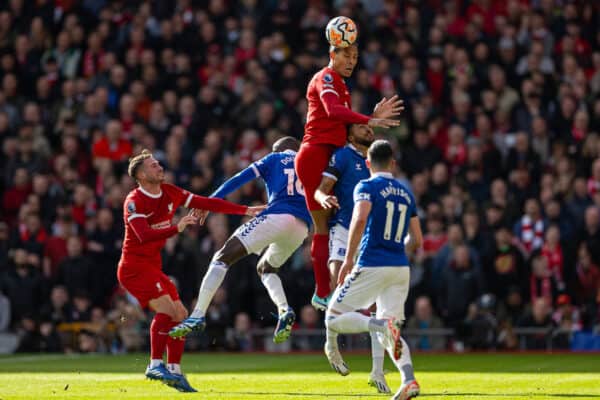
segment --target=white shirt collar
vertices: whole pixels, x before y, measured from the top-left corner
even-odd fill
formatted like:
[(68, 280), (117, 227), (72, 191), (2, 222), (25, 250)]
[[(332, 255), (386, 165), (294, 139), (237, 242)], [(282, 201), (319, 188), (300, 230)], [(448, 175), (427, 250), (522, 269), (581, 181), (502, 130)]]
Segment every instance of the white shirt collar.
[(394, 179), (394, 177), (392, 173), (390, 172), (375, 172), (371, 175), (375, 176), (379, 176), (390, 179)]
[(354, 151), (359, 155), (364, 158), (366, 158), (361, 151), (358, 150), (352, 143), (348, 143), (347, 146), (348, 147)]
[(138, 186), (138, 189), (145, 195), (151, 198), (157, 199), (161, 197), (162, 195), (162, 190), (157, 194), (153, 194), (147, 191), (140, 186)]
[(286, 149), (288, 150), (284, 150), (283, 153), (290, 154), (296, 154), (297, 152), (291, 149)]

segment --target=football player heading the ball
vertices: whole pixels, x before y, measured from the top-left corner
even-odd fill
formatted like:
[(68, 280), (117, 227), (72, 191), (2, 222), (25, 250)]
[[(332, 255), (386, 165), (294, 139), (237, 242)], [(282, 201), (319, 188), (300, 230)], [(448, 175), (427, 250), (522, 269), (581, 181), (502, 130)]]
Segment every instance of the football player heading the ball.
[(324, 209), (314, 197), (324, 171), (334, 150), (346, 144), (347, 124), (366, 124), (371, 127), (387, 128), (399, 125), (399, 121), (392, 118), (400, 115), (403, 109), (403, 103), (396, 95), (389, 99), (384, 98), (376, 105), (372, 115), (365, 115), (351, 111), (351, 98), (343, 78), (350, 77), (358, 61), (358, 49), (355, 43), (357, 36), (355, 23), (350, 19), (342, 16), (332, 19), (327, 25), (326, 36), (330, 44), (330, 63), (314, 75), (307, 87), (308, 112), (302, 144), (295, 160), (296, 174), (305, 188), (306, 202), (315, 226), (315, 232), (311, 248), (311, 255), (316, 285), (316, 291), (312, 299), (312, 305), (321, 310), (326, 309), (330, 292), (330, 276), (327, 264), (329, 256), (329, 229), (328, 222), (331, 210)]

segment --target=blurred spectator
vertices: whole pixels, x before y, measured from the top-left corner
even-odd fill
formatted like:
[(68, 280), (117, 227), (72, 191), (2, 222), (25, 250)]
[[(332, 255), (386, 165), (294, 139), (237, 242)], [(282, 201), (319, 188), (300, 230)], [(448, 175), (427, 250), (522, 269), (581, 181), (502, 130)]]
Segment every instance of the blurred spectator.
[(93, 266), (89, 259), (83, 255), (83, 250), (81, 240), (76, 236), (72, 236), (67, 239), (67, 250), (68, 256), (59, 264), (57, 276), (56, 280), (58, 284), (64, 285), (71, 297), (78, 291), (84, 291), (89, 293), (95, 283), (92, 280), (92, 272)]
[(254, 350), (254, 345), (252, 336), (250, 332), (251, 326), (250, 316), (246, 313), (239, 313), (235, 316), (233, 328), (227, 329), (226, 336), (227, 347), (232, 350), (245, 352)]
[[(415, 306), (415, 311), (413, 316), (409, 318), (405, 328), (417, 330), (430, 329), (442, 329), (444, 326), (440, 318), (433, 313), (432, 305), (430, 300), (427, 296), (423, 296), (416, 299)], [(438, 351), (446, 349), (445, 340), (444, 336), (432, 335), (419, 335), (415, 336), (411, 335), (409, 340), (411, 348), (427, 351), (428, 350)]]
[(587, 304), (593, 303), (597, 292), (600, 288), (600, 269), (593, 261), (591, 257), (590, 251), (586, 243), (582, 243), (579, 247), (578, 252), (576, 267), (578, 290), (578, 296), (580, 303)]
[[(309, 305), (306, 305), (301, 308), (299, 320), (294, 329), (307, 330), (323, 329), (324, 325), (318, 311)], [(308, 351), (313, 351), (320, 350), (324, 345), (324, 337), (321, 335), (301, 335), (303, 336), (293, 337), (293, 345), (296, 349)]]
[(550, 329), (554, 327), (551, 315), (551, 308), (544, 297), (539, 297), (533, 301), (531, 309), (521, 319), (518, 323), (519, 326), (529, 328), (539, 328), (541, 329), (539, 333), (527, 334), (522, 336), (521, 342), (525, 349), (532, 350), (541, 349), (545, 349), (547, 345), (547, 341), (550, 336)]

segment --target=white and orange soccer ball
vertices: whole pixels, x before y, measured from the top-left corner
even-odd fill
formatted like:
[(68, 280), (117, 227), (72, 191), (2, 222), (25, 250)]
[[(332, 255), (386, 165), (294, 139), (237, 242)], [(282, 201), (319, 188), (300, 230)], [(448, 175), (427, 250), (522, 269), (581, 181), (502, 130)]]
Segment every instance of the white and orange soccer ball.
[(344, 48), (349, 46), (356, 42), (358, 34), (356, 25), (352, 19), (344, 16), (339, 16), (330, 20), (327, 25), (325, 31), (326, 38), (330, 45), (339, 48)]

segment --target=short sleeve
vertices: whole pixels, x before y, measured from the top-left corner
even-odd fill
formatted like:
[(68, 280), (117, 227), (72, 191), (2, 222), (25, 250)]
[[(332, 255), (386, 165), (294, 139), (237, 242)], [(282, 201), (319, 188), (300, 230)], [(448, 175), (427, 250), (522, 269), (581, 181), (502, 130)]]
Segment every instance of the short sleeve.
[(344, 152), (340, 151), (336, 151), (332, 156), (327, 167), (323, 173), (323, 176), (326, 176), (337, 181), (341, 176), (345, 166), (346, 162), (346, 157), (344, 156)]
[(414, 197), (411, 191), (409, 190), (406, 191), (410, 194), (409, 195), (411, 200), (410, 210), (409, 212), (410, 218), (418, 216), (417, 207), (417, 205)]
[(354, 202), (364, 201), (368, 201), (371, 202), (371, 193), (370, 186), (367, 181), (363, 181), (365, 180), (359, 182), (356, 186), (354, 190)]

